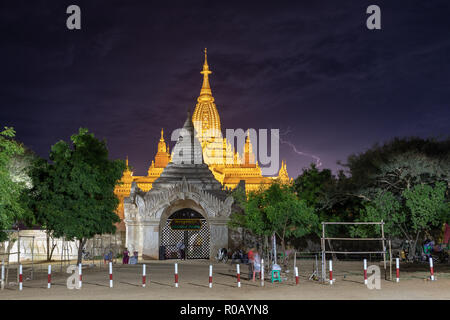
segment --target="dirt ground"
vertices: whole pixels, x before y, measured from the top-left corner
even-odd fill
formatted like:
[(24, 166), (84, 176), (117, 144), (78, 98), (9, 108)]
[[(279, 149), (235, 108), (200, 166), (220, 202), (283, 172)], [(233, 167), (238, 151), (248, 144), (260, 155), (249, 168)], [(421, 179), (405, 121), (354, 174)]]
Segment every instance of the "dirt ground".
[[(354, 299), (372, 300), (383, 299), (389, 300), (406, 299), (450, 299), (450, 265), (435, 265), (436, 281), (427, 280), (430, 274), (428, 265), (401, 265), (400, 283), (385, 280), (383, 267), (382, 272), (381, 290), (369, 290), (363, 283), (362, 262), (344, 262), (336, 261), (333, 266), (333, 274), (336, 282), (331, 285), (308, 279), (313, 270), (313, 262), (305, 260), (297, 262), (300, 272), (300, 283), (296, 286), (292, 271), (283, 274), (284, 279), (283, 283), (270, 283), (267, 273), (264, 288), (257, 279), (256, 282), (246, 280), (248, 276), (247, 266), (241, 265), (241, 288), (236, 287), (236, 265), (217, 263), (213, 263), (213, 288), (208, 287), (208, 272), (210, 261), (200, 260), (181, 261), (169, 260), (167, 261), (145, 261), (147, 268), (147, 286), (142, 288), (142, 264), (134, 265), (115, 264), (113, 267), (114, 287), (110, 289), (108, 267), (97, 264), (83, 266), (83, 283), (81, 289), (67, 289), (66, 282), (69, 274), (60, 272), (60, 264), (54, 263), (51, 289), (47, 289), (46, 265), (41, 265), (41, 271), (34, 271), (33, 280), (24, 280), (22, 292), (18, 290), (18, 286), (10, 281), (10, 285), (0, 292), (0, 300), (17, 299), (144, 299), (161, 300), (180, 299), (196, 300), (209, 299), (218, 300), (279, 299), (283, 300), (302, 299), (308, 300), (327, 299), (349, 300)], [(179, 288), (174, 288), (174, 262), (178, 262), (179, 276)], [(26, 266), (23, 278), (28, 278)], [(15, 274), (12, 269), (10, 276)], [(392, 270), (395, 278), (395, 269)]]

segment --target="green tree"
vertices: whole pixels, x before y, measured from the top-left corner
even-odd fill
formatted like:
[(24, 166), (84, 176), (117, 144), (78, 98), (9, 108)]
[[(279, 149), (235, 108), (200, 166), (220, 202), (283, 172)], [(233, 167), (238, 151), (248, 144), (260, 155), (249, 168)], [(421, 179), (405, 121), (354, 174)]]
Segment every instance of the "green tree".
[(308, 206), (305, 200), (300, 200), (295, 194), (291, 186), (287, 185), (283, 185), (275, 182), (268, 189), (249, 193), (247, 201), (241, 201), (243, 208), (243, 214), (241, 213), (236, 217), (234, 212), (232, 219), (232, 226), (238, 225), (246, 228), (256, 235), (268, 237), (275, 233), (281, 241), (282, 251), (286, 250), (285, 242), (288, 237), (301, 237), (314, 232), (318, 231), (319, 220), (317, 216), (314, 212), (314, 208)]
[[(362, 212), (360, 221), (378, 221), (383, 220), (385, 223), (385, 233), (391, 237), (402, 236), (412, 243), (408, 259), (412, 260), (416, 251), (417, 243), (420, 238), (426, 231), (439, 226), (444, 222), (448, 222), (450, 211), (450, 207), (445, 195), (446, 189), (446, 185), (442, 182), (438, 182), (434, 187), (426, 184), (420, 184), (403, 191), (399, 200), (391, 191), (379, 191), (373, 201), (367, 203), (365, 208)], [(353, 234), (357, 235), (366, 236), (374, 234), (380, 234), (379, 226), (353, 227)]]
[(412, 137), (402, 139), (396, 138), (388, 142), (381, 146), (377, 144), (370, 149), (363, 153), (350, 155), (345, 165), (351, 178), (346, 191), (349, 196), (357, 197), (365, 201), (371, 201), (378, 193), (380, 189), (389, 191), (400, 197), (403, 191), (409, 189), (418, 184), (432, 184), (439, 181), (443, 182), (450, 188), (450, 139), (439, 141), (435, 139), (424, 139)]
[(22, 217), (25, 211), (20, 201), (21, 192), (26, 188), (26, 181), (22, 180), (24, 168), (20, 169), (12, 165), (14, 158), (23, 154), (24, 150), (23, 146), (14, 140), (15, 132), (13, 128), (5, 127), (4, 130), (0, 131), (0, 241), (7, 239), (7, 234), (2, 230), (10, 229), (17, 220)]
[(61, 140), (52, 146), (50, 154), (51, 163), (40, 162), (34, 167), (32, 175), (34, 187), (32, 191), (34, 199), (34, 210), (37, 219), (54, 237), (63, 237), (68, 240), (75, 240), (79, 241), (78, 252), (78, 263), (81, 263), (82, 253), (86, 240), (98, 234), (115, 233), (115, 223), (120, 221), (115, 211), (119, 202), (114, 193), (114, 188), (120, 179), (126, 164), (121, 160), (108, 160), (108, 152), (105, 141), (98, 140), (86, 129), (80, 128), (79, 133), (71, 136), (71, 144)]

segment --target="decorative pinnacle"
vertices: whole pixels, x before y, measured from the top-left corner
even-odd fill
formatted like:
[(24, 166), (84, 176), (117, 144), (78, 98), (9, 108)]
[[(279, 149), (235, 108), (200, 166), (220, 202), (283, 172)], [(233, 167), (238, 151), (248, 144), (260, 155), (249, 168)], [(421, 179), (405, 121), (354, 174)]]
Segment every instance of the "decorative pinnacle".
[(161, 130), (161, 136), (160, 141), (164, 141), (163, 134), (163, 127)]
[(205, 59), (203, 67), (203, 70), (199, 73), (203, 74), (203, 82), (200, 94), (200, 96), (206, 95), (207, 96), (212, 96), (211, 88), (210, 87), (208, 75), (212, 73), (209, 69), (209, 67), (207, 61), (207, 49), (206, 47), (204, 51), (205, 55)]

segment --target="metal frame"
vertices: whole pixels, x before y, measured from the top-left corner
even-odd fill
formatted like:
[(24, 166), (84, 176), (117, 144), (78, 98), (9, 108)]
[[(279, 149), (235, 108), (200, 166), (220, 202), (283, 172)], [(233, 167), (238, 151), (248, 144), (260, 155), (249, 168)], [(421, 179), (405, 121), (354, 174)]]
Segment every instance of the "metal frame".
[[(322, 235), (321, 240), (322, 262), (322, 272), (321, 281), (324, 282), (326, 281), (326, 253), (337, 254), (383, 254), (383, 261), (385, 272), (385, 278), (386, 276), (386, 239), (384, 233), (384, 223), (382, 219), (380, 222), (322, 222)], [(329, 237), (325, 237), (326, 225), (381, 225), (381, 238), (343, 238)], [(382, 245), (382, 251), (357, 251), (359, 252), (326, 250), (326, 245), (325, 241), (329, 241), (331, 240), (366, 241), (370, 240), (375, 241), (381, 241)], [(390, 258), (390, 263), (392, 260)]]

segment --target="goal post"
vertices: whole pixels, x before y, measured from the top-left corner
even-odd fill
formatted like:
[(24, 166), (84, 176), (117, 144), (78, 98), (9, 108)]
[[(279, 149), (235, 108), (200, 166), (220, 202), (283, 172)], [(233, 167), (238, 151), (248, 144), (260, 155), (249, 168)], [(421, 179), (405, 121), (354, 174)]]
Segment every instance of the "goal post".
[[(322, 269), (321, 280), (323, 283), (326, 282), (326, 254), (332, 254), (332, 256), (339, 254), (352, 254), (356, 255), (377, 254), (383, 254), (383, 264), (385, 272), (385, 278), (386, 276), (386, 239), (384, 233), (384, 223), (382, 219), (380, 222), (322, 222), (321, 250), (322, 261), (321, 265)], [(381, 238), (364, 238), (342, 237), (326, 237), (326, 225), (380, 225), (381, 229)], [(331, 240), (348, 241), (381, 241), (381, 251), (338, 251), (334, 250), (331, 246), (328, 250), (326, 247), (326, 242)]]

